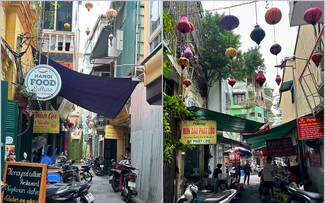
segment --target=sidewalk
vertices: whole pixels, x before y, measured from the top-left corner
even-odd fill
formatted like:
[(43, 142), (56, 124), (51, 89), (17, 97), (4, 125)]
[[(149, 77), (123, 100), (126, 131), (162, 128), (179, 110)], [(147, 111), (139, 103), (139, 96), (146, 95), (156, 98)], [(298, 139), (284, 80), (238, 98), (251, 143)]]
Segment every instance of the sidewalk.
[[(245, 183), (244, 189), (242, 192), (242, 193), (239, 198), (236, 202), (239, 203), (258, 203), (273, 202), (267, 197), (266, 196), (266, 200), (262, 200), (259, 194), (259, 190), (260, 178), (256, 175), (251, 175), (250, 178), (250, 185), (246, 185)], [(244, 178), (242, 175), (241, 179), (241, 183), (243, 183)]]

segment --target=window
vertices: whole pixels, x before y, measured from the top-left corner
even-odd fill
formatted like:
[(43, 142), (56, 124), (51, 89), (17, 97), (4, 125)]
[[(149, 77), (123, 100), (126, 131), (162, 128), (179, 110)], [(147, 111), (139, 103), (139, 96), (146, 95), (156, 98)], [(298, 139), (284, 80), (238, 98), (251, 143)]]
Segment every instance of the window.
[(150, 52), (151, 52), (161, 43), (162, 39), (162, 17), (161, 19), (162, 13), (162, 1), (151, 1), (149, 2), (150, 6), (150, 19), (149, 36)]
[[(45, 1), (44, 4), (44, 29), (56, 30), (61, 31), (71, 31), (72, 17), (72, 1)], [(70, 27), (70, 28), (67, 29), (63, 27), (65, 23), (69, 23)]]
[(234, 99), (234, 105), (239, 105), (244, 102), (246, 101), (246, 97), (245, 93), (241, 93), (243, 94), (235, 94), (233, 95)]

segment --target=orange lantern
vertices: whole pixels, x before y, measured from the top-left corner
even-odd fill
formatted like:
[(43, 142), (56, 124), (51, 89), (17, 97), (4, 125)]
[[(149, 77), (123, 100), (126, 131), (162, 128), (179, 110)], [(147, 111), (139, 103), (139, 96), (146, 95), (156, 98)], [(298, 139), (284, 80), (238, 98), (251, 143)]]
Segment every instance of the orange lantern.
[(91, 2), (87, 2), (85, 5), (85, 7), (86, 7), (88, 11), (91, 11), (89, 10), (93, 8), (93, 4)]
[(87, 31), (85, 31), (87, 35), (88, 36), (90, 32), (90, 30), (88, 26), (86, 30)]
[(234, 59), (232, 58), (236, 57), (236, 55), (237, 53), (235, 48), (227, 48), (225, 54), (229, 59)]
[(107, 16), (110, 17), (116, 17), (117, 15), (117, 11), (111, 8), (112, 9), (109, 9), (106, 13)]
[(183, 70), (189, 63), (189, 59), (188, 59), (185, 57), (181, 57), (177, 59), (178, 64), (180, 65)]
[(184, 79), (183, 82), (184, 85), (186, 85), (186, 87), (189, 87), (192, 83), (190, 79)]
[(268, 9), (266, 13), (265, 14), (265, 20), (268, 24), (273, 25), (277, 24), (280, 20), (281, 20), (282, 16), (281, 10), (275, 7), (271, 7), (273, 8)]
[(193, 32), (195, 28), (193, 23), (189, 22), (190, 26), (190, 32)]

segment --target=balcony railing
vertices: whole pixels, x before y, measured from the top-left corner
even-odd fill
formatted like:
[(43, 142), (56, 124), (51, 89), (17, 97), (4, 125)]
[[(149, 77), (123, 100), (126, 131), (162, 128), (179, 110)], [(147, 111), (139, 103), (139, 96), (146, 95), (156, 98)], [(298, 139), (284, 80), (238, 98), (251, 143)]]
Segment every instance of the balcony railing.
[(58, 31), (51, 31), (43, 30), (42, 33), (42, 52), (51, 52), (70, 53), (70, 54), (74, 52), (74, 33), (72, 32)]

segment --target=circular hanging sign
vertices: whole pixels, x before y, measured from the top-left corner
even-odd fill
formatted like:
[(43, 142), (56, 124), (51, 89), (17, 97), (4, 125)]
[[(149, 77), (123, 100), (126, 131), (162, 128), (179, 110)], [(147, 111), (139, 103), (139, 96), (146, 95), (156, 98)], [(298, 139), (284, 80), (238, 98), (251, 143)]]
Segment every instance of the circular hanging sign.
[(36, 66), (28, 72), (25, 78), (25, 85), (27, 89), (28, 92), (35, 92), (37, 96), (37, 100), (42, 101), (46, 101), (51, 99), (55, 97), (59, 92), (61, 88), (62, 83), (61, 78), (59, 74), (56, 69), (55, 69), (51, 66), (42, 64)]

